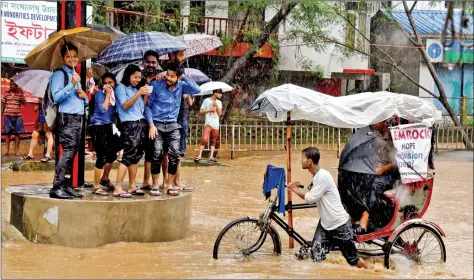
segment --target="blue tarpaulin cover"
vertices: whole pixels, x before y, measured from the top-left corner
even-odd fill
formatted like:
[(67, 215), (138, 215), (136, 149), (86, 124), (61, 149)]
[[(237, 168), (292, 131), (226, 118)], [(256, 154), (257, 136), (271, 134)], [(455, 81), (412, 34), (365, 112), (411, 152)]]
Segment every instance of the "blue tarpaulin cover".
[(271, 196), (271, 192), (274, 188), (278, 188), (277, 190), (277, 194), (279, 202), (278, 207), (278, 212), (284, 214), (285, 214), (285, 192), (284, 192), (286, 185), (286, 178), (285, 169), (268, 164), (266, 172), (264, 176), (263, 193), (267, 199)]

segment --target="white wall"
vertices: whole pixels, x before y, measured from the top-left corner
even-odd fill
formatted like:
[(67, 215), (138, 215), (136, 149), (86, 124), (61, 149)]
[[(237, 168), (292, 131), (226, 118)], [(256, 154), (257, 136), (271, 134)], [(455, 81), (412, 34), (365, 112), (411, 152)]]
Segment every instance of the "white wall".
[[(228, 18), (228, 1), (206, 1), (205, 4), (205, 17), (209, 17)], [(220, 28), (224, 33), (225, 29), (225, 25), (223, 23), (223, 26), (219, 26), (219, 21), (215, 22), (211, 20), (210, 19), (208, 28), (210, 35), (216, 29), (216, 33)], [(208, 24), (206, 20), (206, 25)]]
[[(421, 85), (426, 88), (432, 92), (435, 92), (435, 85), (434, 80), (431, 75), (427, 66), (422, 62), (420, 62), (419, 81), (420, 85)], [(421, 88), (419, 88), (419, 97), (431, 97), (431, 95)]]
[[(298, 42), (291, 43), (293, 42), (284, 41), (285, 35), (292, 28), (291, 23), (291, 17), (284, 23), (280, 24), (279, 28), (280, 50), (280, 62), (279, 69), (283, 71), (304, 71), (300, 63), (298, 63), (297, 57), (304, 57), (313, 61), (314, 65), (319, 65), (325, 70), (325, 77), (330, 77), (331, 72), (341, 72), (345, 68), (368, 69), (368, 60), (366, 56), (360, 55), (354, 55), (348, 58), (343, 55), (339, 50), (335, 50), (335, 44), (328, 44), (326, 48), (323, 51), (319, 52), (313, 48), (305, 46), (290, 46), (298, 44)], [(343, 42), (345, 39), (344, 25), (340, 25), (332, 27), (331, 37), (337, 38), (337, 40)], [(275, 5), (276, 6), (267, 8), (265, 16), (265, 20), (268, 21), (275, 15), (280, 7)]]

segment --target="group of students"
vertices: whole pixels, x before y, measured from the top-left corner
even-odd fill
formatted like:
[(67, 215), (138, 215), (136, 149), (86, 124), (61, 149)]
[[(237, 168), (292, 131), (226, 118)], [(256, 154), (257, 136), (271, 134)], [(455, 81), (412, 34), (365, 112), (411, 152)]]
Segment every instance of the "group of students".
[[(130, 198), (134, 195), (144, 195), (144, 190), (150, 190), (149, 195), (160, 196), (165, 191), (167, 195), (174, 196), (179, 195), (179, 191), (194, 191), (192, 187), (180, 183), (178, 169), (181, 156), (185, 155), (186, 147), (187, 121), (189, 114), (189, 108), (193, 102), (191, 96), (200, 92), (200, 87), (190, 78), (184, 74), (184, 51), (172, 54), (165, 74), (158, 74), (158, 54), (152, 50), (145, 52), (143, 59), (144, 71), (134, 64), (128, 65), (125, 69), (122, 80), (118, 84), (114, 74), (107, 72), (102, 77), (101, 86), (92, 94), (88, 129), (96, 154), (93, 190), (93, 195), (108, 196), (108, 190), (113, 190), (113, 197)], [(66, 177), (72, 166), (74, 155), (78, 150), (85, 106), (89, 103), (87, 96), (81, 88), (79, 75), (73, 70), (78, 61), (78, 48), (72, 44), (66, 43), (61, 50), (63, 65), (60, 71), (54, 71), (50, 81), (51, 93), (55, 103), (59, 104), (54, 131), (64, 152), (56, 165), (54, 183), (49, 196), (53, 198), (64, 199), (78, 198), (83, 196), (70, 187), (70, 183)], [(210, 122), (210, 129), (205, 129), (199, 158), (210, 134), (214, 140), (216, 133), (215, 121), (222, 112), (222, 103), (215, 98), (221, 98), (221, 90), (216, 90), (212, 97), (201, 108), (201, 113), (206, 114), (206, 123)], [(120, 149), (123, 153), (118, 172), (115, 186), (110, 182), (109, 173)], [(137, 186), (136, 179), (138, 163), (145, 154), (145, 171), (142, 187)], [(126, 192), (123, 182), (127, 171), (129, 175), (128, 189)], [(159, 185), (158, 178), (163, 169), (163, 184)], [(114, 123), (119, 128), (120, 138), (114, 131)], [(63, 84), (65, 72), (68, 77), (67, 85)], [(150, 185), (150, 174), (152, 181)]]

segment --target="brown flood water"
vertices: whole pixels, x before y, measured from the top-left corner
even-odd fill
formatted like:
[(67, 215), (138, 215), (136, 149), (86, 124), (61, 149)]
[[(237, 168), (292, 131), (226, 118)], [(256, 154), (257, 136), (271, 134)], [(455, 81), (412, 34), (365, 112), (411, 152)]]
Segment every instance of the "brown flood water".
[[(364, 270), (349, 267), (340, 253), (333, 252), (324, 263), (313, 263), (309, 260), (299, 261), (294, 257), (294, 251), (300, 248), (296, 243), (294, 249), (288, 249), (288, 236), (279, 229), (283, 247), (282, 255), (248, 260), (212, 260), (212, 251), (215, 239), (224, 226), (235, 219), (249, 215), (256, 216), (266, 207), (261, 187), (266, 164), (270, 163), (285, 167), (285, 155), (244, 158), (225, 162), (232, 167), (182, 168), (184, 181), (198, 188), (193, 194), (192, 230), (185, 240), (166, 243), (117, 243), (91, 249), (77, 249), (57, 246), (33, 244), (14, 234), (15, 230), (2, 218), (2, 278), (473, 278), (473, 170), (472, 153), (457, 153), (441, 154), (437, 157), (435, 187), (430, 207), (424, 217), (440, 225), (446, 234), (447, 263), (431, 270), (405, 268), (407, 269), (388, 270), (383, 267), (383, 260), (379, 258), (368, 258), (370, 269)], [(2, 194), (7, 185), (27, 183), (51, 183), (54, 172), (2, 172)], [(299, 210), (294, 213), (295, 229), (307, 239), (311, 239), (318, 220), (318, 209)], [(299, 162), (299, 154), (293, 153), (293, 178), (307, 185), (311, 178), (309, 173), (301, 169)], [(335, 154), (327, 152), (322, 155), (321, 165), (337, 177), (337, 160)], [(92, 181), (92, 171), (87, 171), (86, 180)], [(137, 177), (141, 179), (143, 174), (141, 169)], [(113, 171), (111, 179), (117, 176)], [(5, 204), (2, 198), (3, 214)]]

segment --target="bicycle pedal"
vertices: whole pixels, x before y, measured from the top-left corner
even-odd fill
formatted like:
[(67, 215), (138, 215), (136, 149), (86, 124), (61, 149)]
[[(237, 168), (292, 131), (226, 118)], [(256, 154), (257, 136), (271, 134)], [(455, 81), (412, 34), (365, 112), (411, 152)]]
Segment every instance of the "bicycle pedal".
[(302, 260), (310, 258), (309, 257), (309, 248), (305, 246), (302, 246), (295, 254), (295, 255), (298, 260)]

